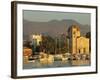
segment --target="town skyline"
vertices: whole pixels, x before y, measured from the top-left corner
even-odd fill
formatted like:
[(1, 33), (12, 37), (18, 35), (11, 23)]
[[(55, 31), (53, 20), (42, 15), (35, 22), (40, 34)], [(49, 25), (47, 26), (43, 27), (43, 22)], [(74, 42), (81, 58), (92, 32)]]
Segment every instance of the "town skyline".
[(24, 34), (23, 32), (23, 38), (26, 39), (27, 39), (29, 35), (35, 34), (39, 33), (37, 34), (43, 34), (47, 35), (56, 36), (62, 33), (67, 34), (67, 31), (69, 27), (73, 24), (75, 24), (79, 26), (80, 26), (81, 34), (82, 35), (86, 36), (84, 35), (88, 32), (90, 32), (90, 26), (88, 25), (83, 25), (73, 20), (67, 20), (57, 21), (43, 22), (32, 22), (25, 20), (23, 22), (23, 27), (24, 25), (23, 30)]
[[(78, 25), (72, 24), (67, 31), (69, 35), (65, 34), (66, 35), (60, 34), (60, 36), (53, 38), (54, 37), (47, 35), (47, 36), (37, 33), (39, 34), (33, 34), (29, 36), (31, 36), (30, 40), (23, 41), (23, 55), (28, 57), (27, 62), (28, 63), (30, 64), (26, 64), (26, 60), (24, 60), (24, 67), (23, 67), (24, 69), (31, 68), (38, 68), (42, 67), (40, 68), (49, 67), (57, 67), (78, 66), (82, 65), (83, 66), (89, 66), (90, 64), (90, 59), (91, 47), (90, 42), (91, 44), (91, 37), (90, 32), (85, 35), (87, 36), (82, 36), (81, 34), (80, 27)], [(33, 61), (33, 62), (31, 65), (30, 60), (31, 61)], [(30, 67), (27, 67), (27, 65), (30, 65)], [(38, 63), (40, 65), (37, 65), (37, 61)], [(34, 65), (35, 66), (32, 66), (33, 63)]]

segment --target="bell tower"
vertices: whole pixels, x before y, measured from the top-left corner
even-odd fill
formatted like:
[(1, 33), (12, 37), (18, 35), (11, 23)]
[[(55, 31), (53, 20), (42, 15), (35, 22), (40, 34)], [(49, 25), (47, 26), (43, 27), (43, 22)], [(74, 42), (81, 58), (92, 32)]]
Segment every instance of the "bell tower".
[(80, 30), (78, 26), (77, 25), (73, 25), (68, 29), (69, 41), (70, 45), (69, 46), (69, 52), (73, 54), (76, 54), (77, 52), (77, 38), (80, 37)]

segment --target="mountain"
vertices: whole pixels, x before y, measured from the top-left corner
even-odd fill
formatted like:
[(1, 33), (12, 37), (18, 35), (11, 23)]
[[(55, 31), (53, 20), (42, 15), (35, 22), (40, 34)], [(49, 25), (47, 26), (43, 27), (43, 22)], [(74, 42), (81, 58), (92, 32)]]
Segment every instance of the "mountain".
[(53, 36), (57, 36), (59, 34), (63, 33), (67, 34), (68, 28), (73, 24), (75, 24), (79, 26), (81, 31), (81, 35), (85, 35), (87, 32), (90, 32), (90, 25), (83, 25), (74, 20), (62, 20), (60, 21), (56, 20), (52, 20), (47, 22), (33, 22), (31, 21), (23, 20), (23, 34), (24, 32), (23, 36), (24, 34), (24, 39), (28, 39), (29, 35), (36, 34), (41, 34), (48, 35), (46, 34)]

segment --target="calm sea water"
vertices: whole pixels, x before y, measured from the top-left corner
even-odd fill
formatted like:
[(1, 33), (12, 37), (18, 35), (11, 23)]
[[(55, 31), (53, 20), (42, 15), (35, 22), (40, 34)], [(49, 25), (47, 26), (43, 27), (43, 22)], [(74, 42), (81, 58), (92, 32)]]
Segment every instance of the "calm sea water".
[[(63, 67), (67, 67), (80, 66), (89, 66), (90, 64), (81, 63), (80, 65), (75, 64), (77, 65), (72, 65), (71, 61), (64, 62), (60, 61), (55, 61), (51, 64), (42, 64), (38, 61), (34, 61), (36, 62), (30, 62), (26, 64), (23, 64), (23, 69), (30, 69), (43, 68), (50, 68)], [(78, 60), (78, 62), (79, 62), (79, 61)]]

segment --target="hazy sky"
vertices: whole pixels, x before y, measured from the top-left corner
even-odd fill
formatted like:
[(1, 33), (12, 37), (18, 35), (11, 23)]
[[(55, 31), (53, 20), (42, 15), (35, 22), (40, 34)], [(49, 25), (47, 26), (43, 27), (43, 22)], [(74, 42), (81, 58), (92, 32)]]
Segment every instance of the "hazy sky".
[(77, 21), (77, 22), (85, 25), (86, 24), (90, 25), (90, 22), (91, 18), (90, 20), (91, 15), (88, 13), (74, 13), (62, 12), (58, 12), (44, 11), (34, 11), (28, 10), (24, 10), (23, 13), (23, 18), (26, 20), (30, 21), (43, 22), (47, 22), (53, 20), (60, 20), (71, 19)]

